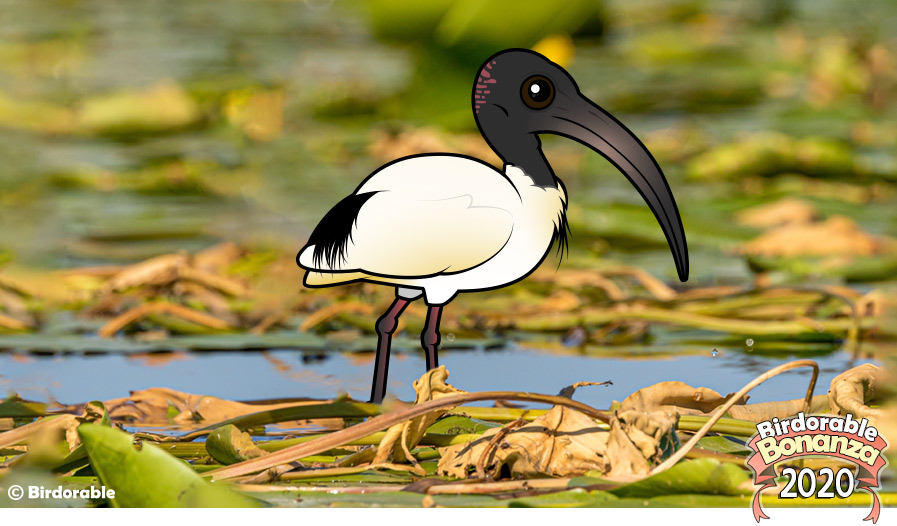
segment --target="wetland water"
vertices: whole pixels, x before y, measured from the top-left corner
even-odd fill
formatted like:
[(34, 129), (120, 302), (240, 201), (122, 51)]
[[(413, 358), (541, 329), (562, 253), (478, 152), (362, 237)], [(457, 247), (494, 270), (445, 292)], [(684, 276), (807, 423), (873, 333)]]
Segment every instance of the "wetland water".
[[(168, 360), (147, 365), (153, 358), (129, 358), (121, 355), (16, 357), (0, 355), (0, 389), (42, 401), (52, 398), (65, 404), (94, 398), (107, 399), (126, 396), (128, 391), (161, 386), (187, 392), (241, 400), (299, 397), (330, 398), (343, 391), (360, 400), (368, 400), (374, 355), (347, 355), (336, 353), (309, 357), (300, 351), (280, 350), (261, 354), (257, 352), (185, 353), (170, 356)], [(717, 356), (694, 347), (659, 348), (643, 347), (632, 349), (631, 358), (563, 355), (512, 346), (498, 350), (442, 351), (439, 359), (450, 371), (449, 383), (468, 391), (515, 390), (555, 394), (563, 387), (579, 381), (614, 381), (612, 386), (580, 387), (574, 398), (601, 409), (643, 387), (664, 381), (681, 381), (696, 387), (707, 387), (724, 395), (735, 391), (761, 373), (787, 360), (721, 347)], [(796, 370), (772, 379), (752, 392), (750, 402), (763, 402), (804, 397), (810, 375), (806, 370)], [(390, 365), (390, 392), (404, 400), (414, 400), (411, 384), (424, 370), (423, 356), (396, 352)], [(824, 394), (832, 379), (845, 370), (872, 360), (854, 359), (848, 352), (838, 351), (814, 358), (821, 366), (815, 394)], [(625, 356), (625, 347), (614, 351)]]

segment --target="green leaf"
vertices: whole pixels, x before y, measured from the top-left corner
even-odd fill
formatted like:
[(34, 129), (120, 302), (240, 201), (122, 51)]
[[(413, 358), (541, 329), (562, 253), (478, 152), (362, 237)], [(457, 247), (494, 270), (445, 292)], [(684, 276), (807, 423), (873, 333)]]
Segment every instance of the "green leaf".
[(615, 501), (620, 500), (614, 495), (605, 491), (587, 491), (581, 488), (576, 488), (566, 491), (535, 496), (515, 499), (509, 502), (508, 507), (576, 507), (613, 506)]
[(732, 464), (705, 458), (681, 462), (668, 470), (645, 479), (610, 490), (610, 493), (622, 498), (648, 498), (662, 495), (685, 494), (738, 495), (750, 494), (750, 490), (738, 488), (748, 477), (747, 472)]
[(736, 454), (738, 455), (751, 453), (752, 450), (739, 441), (723, 436), (710, 436), (705, 437), (698, 441), (697, 447), (707, 450), (722, 453)]
[(463, 416), (455, 415), (451, 415), (440, 419), (435, 422), (427, 429), (427, 433), (432, 434), (454, 435), (467, 434), (480, 434), (493, 427), (500, 427), (501, 424)]
[(15, 418), (36, 417), (43, 416), (46, 412), (46, 404), (35, 402), (29, 402), (22, 399), (15, 395), (11, 395), (6, 400), (0, 401), (0, 418)]
[(233, 425), (226, 425), (216, 429), (208, 436), (205, 446), (208, 454), (223, 464), (228, 465), (265, 455), (267, 452), (259, 448), (252, 440), (250, 435)]
[(213, 485), (200, 477), (185, 463), (166, 453), (161, 449), (149, 443), (142, 443), (138, 448), (129, 434), (112, 428), (94, 424), (84, 424), (77, 428), (93, 468), (106, 488), (115, 490), (115, 496), (108, 501), (116, 507), (257, 507), (257, 502), (226, 487)]
[(716, 507), (739, 508), (747, 508), (750, 503), (750, 497), (746, 495), (740, 496), (705, 495), (690, 495), (666, 495), (648, 499), (636, 498), (629, 498), (610, 501), (604, 507), (631, 507), (661, 508), (684, 507), (699, 507), (703, 508)]

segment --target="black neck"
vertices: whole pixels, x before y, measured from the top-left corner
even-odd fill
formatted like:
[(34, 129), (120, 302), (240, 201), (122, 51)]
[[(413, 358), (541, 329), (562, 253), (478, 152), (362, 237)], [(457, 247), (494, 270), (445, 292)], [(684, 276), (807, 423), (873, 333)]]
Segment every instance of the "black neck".
[(541, 142), (536, 134), (525, 134), (521, 136), (510, 137), (505, 140), (489, 141), (491, 146), (506, 165), (512, 165), (521, 169), (532, 179), (535, 186), (553, 188), (557, 187), (558, 181), (541, 149)]

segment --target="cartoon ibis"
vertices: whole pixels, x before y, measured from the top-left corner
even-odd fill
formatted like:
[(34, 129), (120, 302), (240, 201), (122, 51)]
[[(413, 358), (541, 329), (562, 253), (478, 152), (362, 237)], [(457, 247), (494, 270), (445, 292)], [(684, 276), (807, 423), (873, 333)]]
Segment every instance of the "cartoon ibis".
[(428, 370), (436, 367), (443, 309), (458, 293), (489, 290), (515, 283), (532, 273), (548, 255), (553, 244), (565, 245), (567, 196), (563, 183), (557, 178), (541, 150), (540, 134), (556, 134), (572, 139), (602, 155), (629, 179), (653, 212), (665, 234), (681, 281), (687, 281), (689, 269), (686, 239), (676, 203), (658, 163), (637, 137), (614, 117), (581, 94), (573, 78), (564, 69), (534, 51), (515, 49), (501, 52), (488, 59), (478, 72), (472, 94), (475, 121), (484, 138), (505, 164), (501, 172), (480, 159), (445, 153), (417, 155), (398, 159), (379, 168), (324, 216), (297, 257), (297, 264), (307, 271), (304, 280), (306, 287), (325, 287), (351, 282), (364, 281), (396, 287), (396, 298), (376, 323), (378, 341), (370, 401), (380, 404), (386, 392), (391, 338), (408, 303), (422, 297), (429, 308), (421, 340)]

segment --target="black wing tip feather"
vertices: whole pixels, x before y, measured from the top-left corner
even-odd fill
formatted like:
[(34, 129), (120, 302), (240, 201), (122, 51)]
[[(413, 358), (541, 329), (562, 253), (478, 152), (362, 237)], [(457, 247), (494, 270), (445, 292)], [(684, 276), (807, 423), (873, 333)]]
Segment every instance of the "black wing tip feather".
[[(376, 192), (358, 194), (351, 194), (336, 204), (322, 219), (310, 235), (307, 246), (314, 246), (313, 255), (313, 262), (316, 267), (321, 268), (322, 263), (326, 262), (328, 269), (335, 269), (339, 262), (346, 260), (346, 251), (351, 238), (352, 229), (357, 220), (360, 209)], [(297, 265), (299, 259), (297, 254)]]

